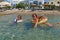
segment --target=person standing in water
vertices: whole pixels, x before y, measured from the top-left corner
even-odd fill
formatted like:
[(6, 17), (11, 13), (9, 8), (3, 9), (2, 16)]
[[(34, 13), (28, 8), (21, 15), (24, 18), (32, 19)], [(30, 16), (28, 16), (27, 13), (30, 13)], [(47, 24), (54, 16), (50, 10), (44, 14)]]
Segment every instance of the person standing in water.
[(48, 18), (44, 16), (36, 16), (38, 15), (34, 13), (33, 15), (32, 13), (32, 19), (33, 17), (32, 23), (34, 23), (34, 28), (36, 28), (38, 24), (45, 24), (49, 26), (53, 26), (51, 25), (53, 24), (47, 23)]

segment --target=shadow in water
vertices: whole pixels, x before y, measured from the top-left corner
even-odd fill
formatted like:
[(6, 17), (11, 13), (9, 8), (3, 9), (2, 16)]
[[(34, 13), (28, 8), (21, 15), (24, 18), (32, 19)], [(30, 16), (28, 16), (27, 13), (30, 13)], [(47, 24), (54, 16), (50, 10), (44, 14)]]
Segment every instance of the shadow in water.
[(30, 29), (33, 28), (33, 24), (31, 22), (28, 22), (24, 23), (24, 25), (27, 31), (28, 30)]

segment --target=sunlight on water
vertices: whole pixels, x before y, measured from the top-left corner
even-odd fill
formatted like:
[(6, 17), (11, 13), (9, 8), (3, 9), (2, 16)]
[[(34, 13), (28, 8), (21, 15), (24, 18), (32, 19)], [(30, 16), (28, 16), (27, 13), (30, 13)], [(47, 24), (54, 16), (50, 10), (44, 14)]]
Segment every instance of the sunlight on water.
[[(13, 21), (16, 17), (18, 15), (10, 15), (0, 16), (0, 40), (60, 40), (60, 25), (55, 25), (57, 26), (50, 27), (46, 25), (42, 25), (38, 26), (35, 30), (33, 27), (33, 23), (32, 25), (31, 20), (32, 19), (31, 15), (26, 14), (25, 16), (23, 13), (22, 17), (24, 21), (25, 22), (19, 23), (17, 24), (13, 23)], [(51, 23), (54, 24), (60, 21), (60, 16), (58, 15), (45, 15), (50, 19), (47, 21)], [(27, 20), (28, 19), (30, 20)]]

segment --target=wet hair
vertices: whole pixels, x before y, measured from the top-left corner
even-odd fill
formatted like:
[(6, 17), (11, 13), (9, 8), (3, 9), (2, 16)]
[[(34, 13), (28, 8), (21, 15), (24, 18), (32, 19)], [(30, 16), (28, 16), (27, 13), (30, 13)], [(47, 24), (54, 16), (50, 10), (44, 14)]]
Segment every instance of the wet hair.
[(22, 19), (21, 15), (16, 16), (19, 17), (21, 19)]
[(32, 17), (36, 16), (37, 18), (37, 14), (35, 12), (33, 15), (32, 13)]
[(20, 16), (20, 19), (22, 19), (22, 16)]

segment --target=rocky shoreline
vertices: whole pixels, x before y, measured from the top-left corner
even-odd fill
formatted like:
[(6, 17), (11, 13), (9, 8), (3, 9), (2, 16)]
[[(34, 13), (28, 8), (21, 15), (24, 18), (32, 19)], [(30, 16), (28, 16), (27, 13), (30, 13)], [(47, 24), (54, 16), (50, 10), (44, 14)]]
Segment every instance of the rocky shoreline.
[(56, 15), (60, 15), (60, 11), (56, 10), (38, 10), (34, 11), (28, 10), (6, 10), (8, 11), (0, 12), (0, 15), (5, 15), (16, 14), (34, 14), (32, 13), (41, 14), (51, 14)]

